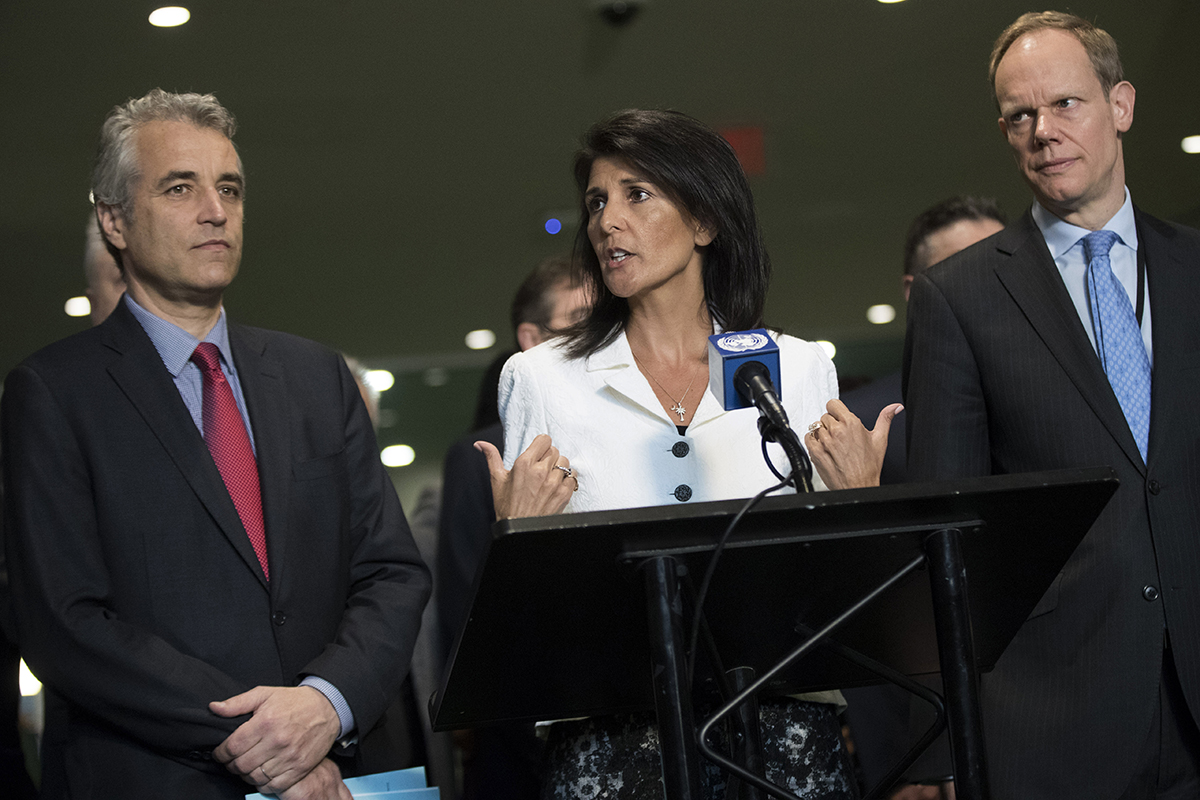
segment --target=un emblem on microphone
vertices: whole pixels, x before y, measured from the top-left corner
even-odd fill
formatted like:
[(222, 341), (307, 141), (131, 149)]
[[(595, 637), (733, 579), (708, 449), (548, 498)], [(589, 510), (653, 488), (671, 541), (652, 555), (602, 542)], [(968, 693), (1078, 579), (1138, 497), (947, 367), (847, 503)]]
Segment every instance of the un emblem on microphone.
[(736, 353), (758, 350), (768, 345), (769, 339), (764, 335), (757, 333), (738, 332), (722, 337), (718, 340), (718, 346), (727, 351)]

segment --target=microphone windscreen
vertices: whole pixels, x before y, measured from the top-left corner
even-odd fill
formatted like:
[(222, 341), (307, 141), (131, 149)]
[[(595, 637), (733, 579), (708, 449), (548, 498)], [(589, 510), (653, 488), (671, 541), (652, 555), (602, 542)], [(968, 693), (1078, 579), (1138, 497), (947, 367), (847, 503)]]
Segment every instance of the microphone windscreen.
[(766, 367), (778, 397), (782, 398), (780, 375), (779, 347), (764, 328), (746, 331), (721, 333), (709, 336), (709, 350), (710, 388), (718, 401), (725, 410), (732, 410), (754, 406), (750, 400), (739, 393), (734, 385), (734, 376), (739, 366), (750, 361), (758, 361)]

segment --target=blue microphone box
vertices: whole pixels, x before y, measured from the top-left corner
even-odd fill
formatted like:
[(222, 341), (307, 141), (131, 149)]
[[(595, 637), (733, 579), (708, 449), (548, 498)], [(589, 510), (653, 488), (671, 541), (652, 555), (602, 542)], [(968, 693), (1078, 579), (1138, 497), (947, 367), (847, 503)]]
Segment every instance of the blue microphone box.
[(727, 410), (753, 407), (751, 403), (738, 392), (733, 384), (734, 374), (743, 363), (757, 361), (763, 364), (773, 378), (781, 400), (778, 377), (780, 372), (779, 347), (765, 328), (752, 330), (714, 334), (709, 337), (709, 347), (708, 360), (710, 372), (709, 385), (721, 406)]

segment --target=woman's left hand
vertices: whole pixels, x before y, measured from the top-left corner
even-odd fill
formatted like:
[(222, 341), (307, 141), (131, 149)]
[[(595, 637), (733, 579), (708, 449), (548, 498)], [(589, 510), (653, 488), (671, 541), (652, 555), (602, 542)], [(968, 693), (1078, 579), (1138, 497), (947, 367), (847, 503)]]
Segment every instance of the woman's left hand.
[(868, 431), (857, 417), (840, 400), (834, 399), (827, 402), (827, 412), (806, 434), (804, 439), (811, 461), (827, 487), (831, 489), (840, 489), (878, 486), (892, 420), (904, 408), (900, 403), (889, 405), (880, 412), (873, 430)]

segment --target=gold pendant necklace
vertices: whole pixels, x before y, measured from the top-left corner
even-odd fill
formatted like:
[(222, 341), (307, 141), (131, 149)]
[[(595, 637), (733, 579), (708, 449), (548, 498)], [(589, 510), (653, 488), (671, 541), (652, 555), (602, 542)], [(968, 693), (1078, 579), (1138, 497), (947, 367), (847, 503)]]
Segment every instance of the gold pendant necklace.
[(684, 421), (687, 411), (683, 403), (694, 384), (695, 378), (695, 374), (684, 393), (677, 401), (660, 381), (650, 372), (631, 349), (630, 351), (635, 360), (642, 369), (667, 396), (674, 404), (670, 409), (671, 412), (679, 415), (680, 423)]

